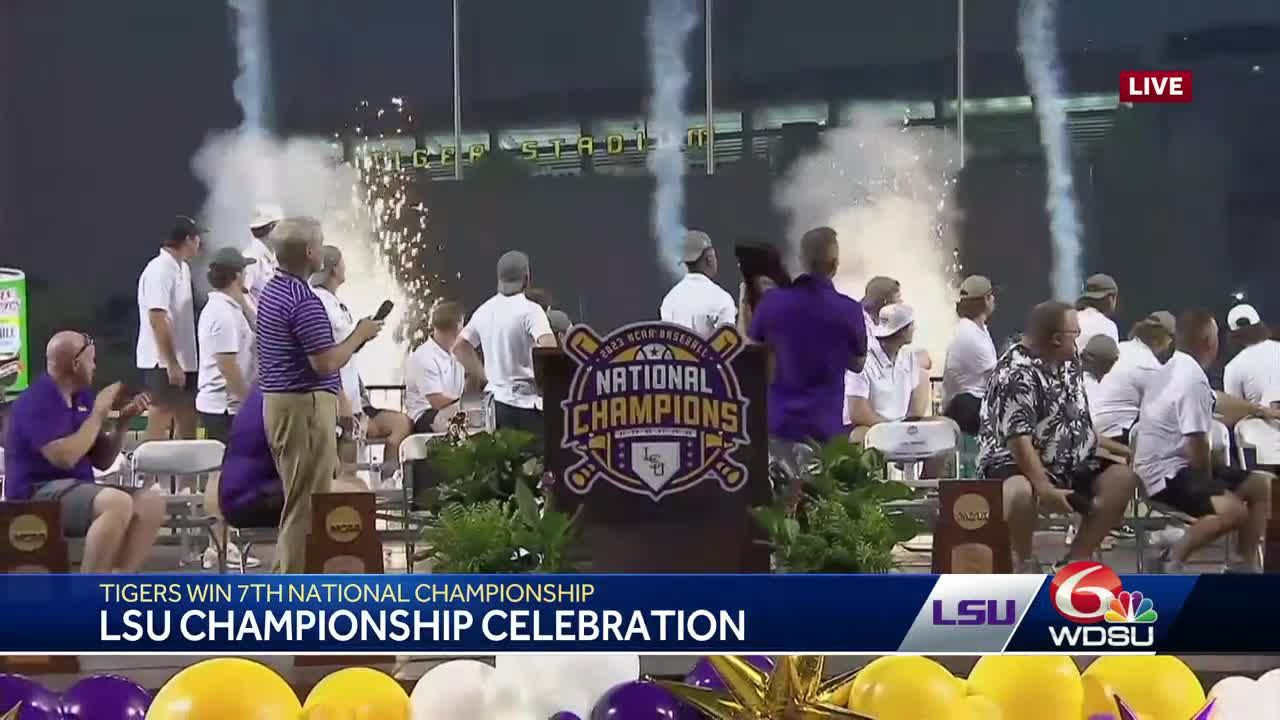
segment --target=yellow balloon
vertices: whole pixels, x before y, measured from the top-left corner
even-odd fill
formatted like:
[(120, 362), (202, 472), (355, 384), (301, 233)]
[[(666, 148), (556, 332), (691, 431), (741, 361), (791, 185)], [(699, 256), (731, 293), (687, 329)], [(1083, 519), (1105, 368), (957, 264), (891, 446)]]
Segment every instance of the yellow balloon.
[(1014, 715), (1006, 715), (995, 701), (980, 695), (969, 695), (963, 700), (961, 705), (953, 716), (951, 720), (1003, 720), (1007, 717), (1012, 720), (1020, 716)]
[(1070, 657), (1060, 656), (983, 656), (969, 673), (968, 684), (970, 692), (989, 699), (1002, 709), (1005, 717), (1013, 718), (1020, 717), (1033, 709), (1036, 720), (1079, 720), (1083, 705), (1083, 690), (1080, 671)]
[(170, 679), (157, 694), (146, 715), (146, 720), (224, 720), (232, 717), (241, 720), (297, 720), (302, 707), (294, 690), (271, 668), (256, 662), (239, 658), (218, 658), (203, 661), (184, 669)]
[(309, 713), (316, 710), (316, 720), (394, 720), (410, 720), (409, 697), (401, 685), (387, 674), (380, 671), (367, 668), (346, 668), (329, 675), (313, 688), (306, 700), (303, 709)]
[(1119, 696), (1138, 714), (1141, 720), (1162, 720), (1166, 718), (1190, 718), (1206, 704), (1206, 695), (1195, 673), (1176, 657), (1158, 655), (1154, 656), (1111, 656), (1101, 657), (1088, 667), (1083, 674), (1085, 697), (1083, 719), (1095, 715), (1119, 715), (1114, 697)]
[(879, 677), (896, 662), (907, 660), (906, 656), (884, 656), (874, 660), (858, 672), (850, 689), (846, 707), (857, 714), (869, 715), (872, 711), (871, 704), (872, 696), (879, 682)]
[[(946, 668), (928, 658), (903, 655), (876, 668), (870, 685), (856, 699), (861, 708), (853, 708), (854, 711), (881, 720), (933, 720), (950, 716), (965, 698), (964, 688)], [(851, 704), (855, 701), (856, 686), (851, 692)]]

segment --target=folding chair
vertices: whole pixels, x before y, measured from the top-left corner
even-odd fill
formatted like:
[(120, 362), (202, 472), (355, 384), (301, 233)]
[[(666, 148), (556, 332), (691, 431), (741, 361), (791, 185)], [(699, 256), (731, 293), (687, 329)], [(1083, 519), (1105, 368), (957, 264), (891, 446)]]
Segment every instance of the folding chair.
[[(190, 549), (190, 530), (203, 531), (214, 542), (212, 531), (215, 518), (204, 513), (203, 480), (211, 473), (220, 470), (225, 448), (221, 442), (214, 440), (153, 440), (140, 444), (129, 457), (129, 479), (136, 485), (140, 478), (166, 476), (171, 476), (169, 491), (164, 494), (168, 518), (166, 525), (178, 536), (182, 554), (180, 564), (184, 563)], [(177, 494), (177, 480), (184, 477), (195, 478), (197, 487), (191, 494)]]
[(950, 479), (957, 479), (959, 474), (962, 434), (958, 425), (949, 418), (939, 417), (925, 420), (881, 423), (870, 428), (863, 441), (865, 447), (876, 449), (891, 463), (902, 463), (902, 476), (899, 480), (910, 487), (921, 489), (937, 489), (938, 479), (918, 479), (919, 463), (949, 456), (953, 463), (953, 474)]
[(1249, 470), (1245, 450), (1253, 450), (1255, 454), (1255, 465), (1270, 466), (1280, 466), (1280, 427), (1262, 418), (1248, 418), (1238, 422), (1235, 427), (1235, 434), (1237, 453), (1237, 460), (1241, 468)]
[(416, 550), (417, 533), (422, 523), (414, 523), (416, 511), (413, 506), (413, 494), (415, 487), (413, 468), (415, 462), (428, 460), (431, 441), (443, 437), (445, 433), (418, 433), (409, 436), (401, 443), (399, 455), (403, 480), (400, 501), (403, 505), (403, 530), (406, 554), (406, 572), (413, 572), (414, 557)]

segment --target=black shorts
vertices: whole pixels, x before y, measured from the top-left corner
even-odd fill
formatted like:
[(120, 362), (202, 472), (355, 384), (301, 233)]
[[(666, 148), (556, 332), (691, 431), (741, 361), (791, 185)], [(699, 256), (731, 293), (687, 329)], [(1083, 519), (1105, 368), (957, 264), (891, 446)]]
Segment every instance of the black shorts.
[(956, 422), (964, 434), (978, 435), (980, 431), (980, 422), (982, 399), (968, 393), (961, 393), (952, 398), (944, 411), (944, 415)]
[[(1096, 493), (1096, 481), (1112, 463), (1095, 461), (1074, 470), (1066, 477), (1050, 474), (1051, 480), (1056, 487), (1072, 490), (1071, 495), (1068, 499), (1074, 509), (1081, 514), (1087, 514)], [(981, 474), (987, 479), (1006, 480), (1011, 477), (1025, 474), (1014, 464), (1010, 463), (983, 470)]]
[(233, 512), (224, 512), (224, 520), (232, 527), (240, 529), (252, 529), (278, 527), (283, 511), (284, 500), (283, 495), (271, 495), (259, 499)]
[(200, 426), (205, 430), (205, 439), (216, 440), (226, 445), (229, 438), (231, 425), (234, 417), (232, 413), (212, 414), (200, 412), (199, 417)]
[(1208, 475), (1194, 471), (1188, 467), (1181, 470), (1172, 477), (1167, 479), (1165, 488), (1151, 496), (1151, 500), (1196, 518), (1215, 514), (1211, 499), (1217, 496), (1236, 491), (1247, 479), (1248, 471), (1223, 465), (1215, 465)]
[(186, 372), (183, 387), (178, 387), (170, 384), (166, 370), (162, 368), (152, 368), (143, 370), (144, 387), (151, 397), (152, 403), (162, 408), (171, 409), (181, 406), (193, 404), (197, 389), (198, 377), (196, 372)]

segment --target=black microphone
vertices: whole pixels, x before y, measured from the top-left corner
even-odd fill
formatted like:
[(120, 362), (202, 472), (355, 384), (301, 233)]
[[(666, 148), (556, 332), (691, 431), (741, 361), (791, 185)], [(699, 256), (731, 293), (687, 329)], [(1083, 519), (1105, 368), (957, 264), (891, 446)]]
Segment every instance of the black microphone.
[[(382, 302), (374, 316), (371, 318), (376, 321), (384, 321), (389, 315), (394, 307), (394, 303), (389, 299)], [(370, 341), (366, 340), (357, 348), (356, 352), (359, 352)]]

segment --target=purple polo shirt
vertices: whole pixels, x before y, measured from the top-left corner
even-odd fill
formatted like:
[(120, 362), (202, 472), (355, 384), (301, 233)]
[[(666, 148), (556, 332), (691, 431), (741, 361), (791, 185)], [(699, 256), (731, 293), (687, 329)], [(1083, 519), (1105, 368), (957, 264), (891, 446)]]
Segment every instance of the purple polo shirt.
[(91, 414), (96, 393), (91, 387), (75, 391), (68, 405), (55, 382), (47, 374), (41, 376), (22, 393), (12, 406), (5, 446), (5, 495), (7, 500), (25, 500), (30, 498), (35, 486), (48, 481), (71, 478), (84, 482), (94, 482), (94, 471), (88, 453), (70, 470), (59, 468), (48, 461), (41, 452), (41, 448), (54, 441), (74, 434)]
[(312, 368), (308, 356), (322, 353), (335, 345), (332, 327), (322, 302), (302, 279), (280, 269), (263, 288), (257, 309), (256, 342), (258, 357), (258, 382), (264, 393), (304, 393), (318, 391), (338, 392), (340, 382), (339, 373), (321, 375)]
[(769, 433), (773, 436), (795, 442), (815, 441), (824, 442), (843, 433), (844, 375), (853, 357), (867, 355), (867, 344), (864, 314), (860, 303), (838, 292), (829, 279), (803, 274), (790, 286), (771, 290), (764, 294), (755, 312), (749, 332), (752, 339), (770, 345), (774, 355), (774, 373), (768, 394)]
[(274, 463), (265, 428), (262, 390), (255, 386), (251, 389), (240, 410), (233, 418), (219, 480), (219, 505), (223, 512), (235, 514), (273, 495), (283, 495), (283, 485)]

